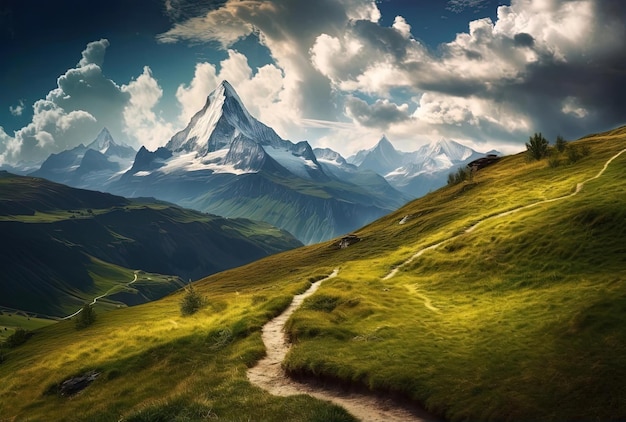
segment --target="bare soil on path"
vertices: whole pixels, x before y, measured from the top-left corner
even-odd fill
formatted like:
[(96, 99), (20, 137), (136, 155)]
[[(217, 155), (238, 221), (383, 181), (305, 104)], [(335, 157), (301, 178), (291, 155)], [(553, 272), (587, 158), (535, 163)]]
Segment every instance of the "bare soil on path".
[(267, 350), (267, 356), (247, 371), (248, 379), (254, 384), (277, 396), (285, 396), (301, 394), (307, 394), (316, 398), (337, 404), (345, 408), (353, 415), (362, 421), (381, 422), (387, 422), (434, 421), (439, 419), (427, 414), (424, 410), (403, 405), (391, 399), (378, 396), (374, 394), (367, 394), (310, 383), (299, 382), (288, 377), (281, 365), (291, 345), (286, 341), (283, 329), (286, 322), (296, 309), (300, 307), (305, 298), (311, 295), (318, 289), (322, 282), (338, 275), (338, 268), (326, 278), (315, 283), (305, 292), (299, 295), (295, 296), (290, 306), (280, 315), (272, 320), (263, 327), (262, 338)]

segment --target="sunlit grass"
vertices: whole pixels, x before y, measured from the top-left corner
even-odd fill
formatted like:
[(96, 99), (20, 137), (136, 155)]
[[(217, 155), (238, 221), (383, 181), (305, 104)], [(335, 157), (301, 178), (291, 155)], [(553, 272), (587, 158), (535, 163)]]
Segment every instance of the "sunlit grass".
[[(626, 153), (614, 161), (601, 178), (588, 182), (578, 195), (484, 221), (468, 234), (465, 229), (491, 216), (536, 202), (573, 193), (577, 184), (596, 175), (609, 157), (626, 147), (626, 129), (584, 140), (592, 153), (575, 164), (551, 168), (544, 162), (528, 163), (523, 155), (508, 157), (478, 173), (473, 182), (440, 189), (355, 232), (363, 240), (341, 251), (328, 242), (284, 253), (206, 278), (193, 286), (207, 299), (207, 306), (192, 316), (182, 318), (179, 308), (180, 292), (146, 305), (99, 313), (95, 325), (77, 332), (70, 321), (39, 330), (27, 343), (9, 352), (0, 367), (0, 414), (15, 420), (211, 420), (350, 420), (344, 410), (305, 396), (277, 398), (247, 383), (245, 371), (265, 354), (259, 329), (288, 306), (292, 297), (339, 266), (339, 276), (326, 281), (288, 321), (288, 334), (295, 343), (284, 366), (293, 373), (308, 373), (380, 391), (391, 391), (424, 404), (429, 410), (455, 420), (617, 420), (626, 418), (626, 261), (626, 181)], [(44, 393), (67, 377), (95, 369), (102, 374), (91, 386), (70, 399)], [(383, 281), (383, 277), (421, 249), (444, 241), (400, 268), (396, 276)], [(404, 225), (397, 224), (406, 214), (411, 216)]]

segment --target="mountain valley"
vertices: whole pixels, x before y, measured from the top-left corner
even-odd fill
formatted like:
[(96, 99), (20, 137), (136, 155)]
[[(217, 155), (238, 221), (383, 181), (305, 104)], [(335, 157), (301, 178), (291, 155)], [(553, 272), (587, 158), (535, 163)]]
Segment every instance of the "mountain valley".
[(112, 288), (114, 283), (124, 285), (133, 279), (133, 273), (157, 273), (152, 276), (148, 275), (130, 289), (123, 289), (108, 298), (107, 308), (143, 303), (158, 298), (178, 289), (190, 280), (244, 264), (274, 253), (300, 246), (300, 242), (287, 233), (267, 224), (243, 219), (229, 219), (185, 209), (152, 199), (129, 199), (104, 193), (73, 188), (36, 178), (12, 175), (2, 171), (0, 181), (3, 194), (0, 200), (1, 258), (3, 273), (0, 279), (0, 305), (33, 313), (61, 317), (70, 314), (94, 297)]
[[(475, 173), (473, 179), (440, 188), (352, 232), (360, 241), (340, 250), (336, 239), (283, 252), (193, 282), (194, 289), (206, 298), (206, 305), (194, 315), (182, 316), (178, 307), (185, 293), (180, 291), (146, 304), (101, 313), (94, 324), (78, 333), (68, 320), (37, 330), (25, 344), (2, 352), (4, 361), (0, 364), (0, 413), (11, 420), (116, 420), (133, 421), (218, 419), (284, 421), (300, 420), (354, 421), (354, 417), (337, 405), (302, 394), (279, 398), (249, 383), (246, 374), (266, 353), (261, 334), (264, 325), (288, 307), (293, 297), (323, 279), (318, 288), (285, 323), (286, 337), (293, 344), (282, 365), (289, 375), (302, 379), (313, 379), (421, 404), (430, 413), (448, 420), (622, 420), (626, 415), (626, 393), (622, 387), (626, 369), (626, 311), (625, 210), (626, 126), (568, 143), (573, 148), (585, 148), (590, 152), (573, 163), (562, 155), (531, 162), (524, 153), (505, 157)], [(63, 380), (93, 371), (99, 375), (91, 385), (70, 398), (56, 393)], [(311, 177), (323, 166), (348, 173), (353, 168), (329, 151), (322, 152)], [(152, 160), (156, 169), (167, 166), (167, 158)], [(60, 218), (58, 212), (46, 212), (48, 221)], [(141, 207), (134, 203), (107, 206)]]

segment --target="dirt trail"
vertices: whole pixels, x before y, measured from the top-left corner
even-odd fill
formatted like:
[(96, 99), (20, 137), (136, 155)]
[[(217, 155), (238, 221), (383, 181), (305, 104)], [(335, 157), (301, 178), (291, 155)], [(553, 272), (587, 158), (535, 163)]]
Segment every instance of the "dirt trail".
[[(95, 305), (98, 300), (103, 298), (109, 295), (114, 289), (118, 288), (118, 286), (115, 286), (107, 291), (107, 292), (101, 295), (94, 298), (90, 304), (91, 306)], [(79, 309), (79, 310), (72, 314), (62, 318), (60, 319), (63, 320), (70, 319), (75, 316), (79, 314), (82, 310), (82, 308)], [(134, 275), (134, 279), (126, 284), (125, 286), (129, 286), (136, 282), (137, 280), (137, 274), (135, 271)]]
[[(281, 365), (290, 347), (285, 338), (283, 330), (287, 320), (306, 298), (314, 293), (324, 281), (337, 276), (338, 268), (328, 277), (314, 284), (305, 292), (294, 297), (292, 303), (283, 313), (266, 324), (262, 331), (262, 338), (267, 350), (267, 356), (247, 371), (248, 379), (254, 384), (275, 395), (282, 396), (305, 394), (340, 405), (362, 421), (383, 422), (435, 421), (439, 419), (420, 409), (410, 409), (391, 400), (373, 395), (351, 392), (295, 381), (286, 376)], [(611, 162), (626, 151), (624, 149), (609, 159), (597, 175), (577, 184), (573, 193), (559, 197), (540, 201), (485, 218), (472, 225), (460, 234), (419, 250), (400, 265), (392, 269), (382, 280), (388, 280), (395, 276), (399, 270), (426, 252), (437, 248), (443, 244), (465, 233), (469, 233), (482, 223), (518, 212), (538, 205), (562, 200), (577, 195), (587, 182), (599, 178), (606, 170)], [(440, 312), (424, 294), (418, 294), (424, 301), (426, 307), (435, 312)], [(413, 289), (419, 290), (416, 284)]]
[(311, 285), (307, 291), (299, 295), (295, 296), (290, 306), (280, 315), (272, 320), (263, 327), (262, 338), (267, 350), (267, 356), (247, 371), (248, 379), (254, 384), (277, 396), (285, 396), (301, 394), (307, 394), (322, 400), (333, 402), (343, 407), (356, 417), (363, 421), (379, 422), (432, 421), (437, 419), (418, 409), (403, 408), (389, 399), (382, 398), (372, 395), (346, 391), (299, 382), (289, 378), (282, 369), (281, 365), (291, 345), (286, 341), (283, 329), (286, 322), (296, 309), (301, 305), (305, 298), (311, 295), (318, 289), (322, 282), (337, 276), (339, 269), (335, 269), (331, 275), (324, 279)]
[(448, 238), (442, 241), (420, 250), (414, 254), (405, 261), (391, 270), (383, 279), (384, 280), (390, 279), (396, 275), (400, 269), (411, 263), (425, 252), (437, 248), (443, 244), (465, 233), (470, 233), (476, 229), (481, 224), (488, 221), (510, 215), (519, 212), (523, 210), (543, 204), (559, 201), (572, 197), (580, 193), (586, 183), (599, 178), (606, 170), (612, 161), (619, 157), (622, 153), (626, 152), (626, 149), (623, 149), (608, 160), (600, 171), (596, 175), (577, 184), (575, 189), (572, 193), (558, 197), (544, 200), (536, 202), (507, 211), (485, 218), (477, 222), (459, 234)]

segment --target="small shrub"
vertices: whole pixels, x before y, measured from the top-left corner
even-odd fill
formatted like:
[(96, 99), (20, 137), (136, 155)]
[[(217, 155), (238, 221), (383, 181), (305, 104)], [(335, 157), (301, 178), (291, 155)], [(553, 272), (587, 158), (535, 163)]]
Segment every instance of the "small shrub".
[(568, 145), (565, 151), (567, 155), (569, 163), (575, 163), (584, 157), (590, 155), (590, 147), (587, 145), (580, 146), (574, 145)]
[(558, 152), (560, 153), (564, 152), (567, 145), (567, 143), (563, 137), (559, 135), (560, 136), (557, 136), (555, 143), (555, 147)]
[(210, 349), (215, 350), (220, 350), (225, 347), (233, 341), (233, 334), (231, 328), (225, 328), (213, 332), (209, 334), (208, 339), (209, 344), (210, 342)]
[(450, 186), (459, 184), (467, 180), (469, 180), (472, 175), (471, 170), (463, 167), (461, 167), (454, 173), (449, 173), (447, 182)]
[(547, 156), (549, 143), (541, 133), (535, 133), (534, 136), (530, 137), (528, 142), (526, 143), (527, 153), (529, 157), (533, 159), (538, 161)]
[(560, 164), (560, 160), (559, 155), (555, 153), (556, 154), (551, 154), (548, 160), (548, 163), (549, 167), (554, 168), (558, 167)]
[(91, 325), (95, 322), (96, 318), (96, 313), (91, 304), (85, 304), (82, 309), (80, 313), (75, 317), (75, 323), (76, 329), (82, 329), (87, 327)]
[(323, 312), (331, 312), (338, 306), (340, 302), (340, 298), (335, 296), (329, 296), (321, 294), (318, 294), (307, 300), (304, 306), (307, 309)]
[(19, 327), (16, 331), (7, 338), (5, 343), (6, 347), (10, 348), (14, 348), (25, 343), (31, 336), (32, 338), (33, 333)]
[(185, 293), (182, 298), (180, 303), (180, 307), (181, 315), (185, 316), (187, 315), (191, 315), (195, 313), (204, 306), (206, 302), (204, 298), (197, 293), (191, 284), (185, 287)]

